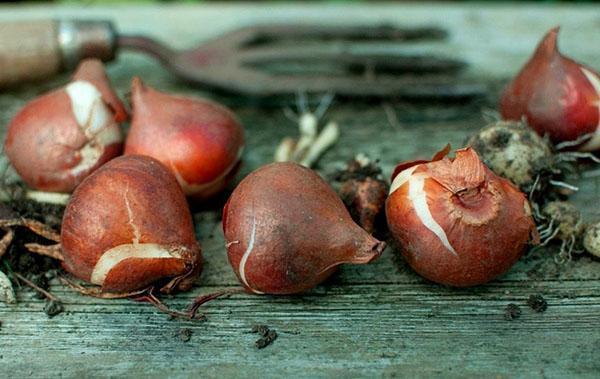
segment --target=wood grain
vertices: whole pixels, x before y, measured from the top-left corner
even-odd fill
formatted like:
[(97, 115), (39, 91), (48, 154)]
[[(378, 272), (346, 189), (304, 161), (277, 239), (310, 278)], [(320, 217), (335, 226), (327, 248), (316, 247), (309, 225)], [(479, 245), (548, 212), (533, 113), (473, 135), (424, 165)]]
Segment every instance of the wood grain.
[[(530, 252), (506, 275), (485, 286), (469, 289), (449, 289), (429, 283), (410, 271), (390, 246), (379, 260), (368, 266), (345, 266), (334, 277), (308, 294), (294, 297), (275, 297), (240, 294), (208, 303), (202, 309), (208, 319), (204, 322), (171, 320), (148, 305), (124, 300), (102, 300), (81, 296), (54, 282), (51, 291), (64, 300), (66, 312), (50, 319), (41, 311), (44, 304), (21, 290), (17, 307), (0, 306), (0, 377), (374, 377), (582, 377), (597, 377), (599, 370), (600, 329), (600, 261), (578, 256), (565, 266), (554, 263), (557, 245), (546, 249)], [(115, 17), (122, 29), (144, 31), (185, 46), (236, 26), (263, 20), (324, 20), (340, 14), (339, 20), (370, 22), (392, 19), (398, 23), (437, 22), (452, 29), (452, 40), (439, 49), (466, 56), (472, 63), (471, 72), (490, 80), (490, 99), (477, 104), (414, 106), (391, 101), (387, 104), (335, 104), (326, 116), (339, 122), (343, 133), (337, 146), (325, 155), (318, 169), (325, 177), (360, 151), (379, 159), (387, 174), (398, 160), (429, 156), (449, 142), (459, 148), (469, 134), (484, 124), (482, 110), (494, 107), (498, 83), (521, 64), (539, 37), (560, 18), (564, 25), (565, 40), (597, 39), (600, 19), (591, 8), (491, 6), (483, 8), (441, 5), (433, 12), (430, 5), (352, 7), (279, 5), (268, 9), (257, 5), (221, 5), (217, 6), (160, 8), (140, 7), (75, 9), (37, 7), (0, 11), (0, 19), (51, 15)], [(198, 211), (193, 215), (207, 265), (194, 290), (165, 300), (170, 306), (183, 310), (194, 296), (239, 286), (226, 258), (217, 201), (212, 210)], [(260, 109), (227, 98), (246, 127), (248, 140), (241, 177), (270, 160), (279, 139), (297, 133), (295, 125), (284, 117), (280, 108)], [(136, 54), (123, 54), (108, 70), (119, 94), (127, 93), (131, 76), (136, 74), (157, 88), (191, 94), (203, 93), (177, 82), (155, 62)], [(3, 127), (18, 108), (37, 94), (63, 82), (65, 77), (37, 86), (26, 86), (0, 95), (0, 121)], [(597, 207), (600, 177), (572, 178), (582, 189), (574, 198), (588, 220), (600, 217)], [(258, 335), (249, 333), (253, 324), (266, 324), (279, 332), (279, 339), (263, 350), (253, 347)], [(583, 55), (591, 63), (600, 61), (600, 52), (589, 48), (589, 44), (573, 42), (564, 48)], [(546, 313), (536, 313), (526, 305), (529, 295), (540, 293), (549, 301)], [(504, 320), (504, 309), (510, 302), (521, 306), (522, 316), (512, 321)], [(182, 327), (194, 330), (190, 342), (184, 343), (177, 336)], [(146, 23), (160, 14), (169, 22)], [(389, 122), (389, 108), (397, 115), (398, 123)], [(511, 41), (502, 32), (512, 36), (521, 32), (522, 38)]]

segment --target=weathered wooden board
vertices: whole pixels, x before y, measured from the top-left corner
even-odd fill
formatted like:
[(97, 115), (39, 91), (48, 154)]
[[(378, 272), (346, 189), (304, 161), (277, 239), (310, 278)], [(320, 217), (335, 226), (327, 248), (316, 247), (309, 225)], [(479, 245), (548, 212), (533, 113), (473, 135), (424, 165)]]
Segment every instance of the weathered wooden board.
[[(66, 303), (66, 312), (50, 320), (40, 311), (44, 303), (22, 292), (18, 307), (0, 306), (0, 377), (248, 377), (368, 377), (372, 376), (461, 377), (597, 377), (600, 372), (600, 330), (600, 263), (584, 256), (564, 266), (553, 263), (556, 247), (529, 253), (508, 275), (480, 288), (456, 290), (436, 286), (416, 276), (389, 248), (379, 260), (368, 266), (343, 267), (336, 276), (310, 293), (294, 297), (261, 297), (241, 294), (209, 303), (203, 308), (208, 320), (201, 322), (170, 320), (150, 306), (123, 300), (101, 300), (80, 296), (54, 282), (51, 290)], [(146, 32), (183, 47), (237, 26), (269, 21), (287, 22), (296, 20), (337, 23), (348, 22), (372, 23), (385, 21), (403, 24), (439, 23), (451, 29), (451, 42), (427, 47), (465, 58), (472, 63), (471, 75), (495, 81), (506, 77), (521, 65), (543, 32), (557, 23), (564, 25), (564, 50), (599, 68), (600, 52), (595, 48), (600, 29), (599, 7), (543, 7), (424, 5), (333, 6), (277, 5), (223, 5), (210, 6), (92, 8), (0, 7), (0, 20), (54, 15), (114, 18), (122, 30)], [(458, 108), (445, 105), (426, 109), (390, 104), (336, 104), (327, 116), (338, 121), (343, 131), (340, 143), (323, 158), (319, 169), (325, 176), (359, 151), (380, 159), (387, 174), (398, 160), (429, 156), (448, 142), (460, 147), (468, 133), (482, 125), (481, 108), (493, 103)], [(195, 290), (166, 300), (172, 307), (184, 308), (196, 294), (238, 287), (236, 279), (227, 262), (218, 211), (202, 211), (194, 215), (207, 266)], [(277, 109), (259, 109), (245, 105), (234, 107), (247, 128), (248, 145), (242, 175), (270, 160), (276, 144), (283, 136), (296, 134), (295, 126)], [(131, 75), (141, 75), (151, 86), (193, 94), (198, 92), (177, 82), (154, 61), (132, 54), (123, 54), (109, 70), (120, 93), (126, 93)], [(0, 123), (4, 127), (12, 115), (29, 98), (62, 80), (0, 94)], [(581, 191), (575, 198), (588, 219), (600, 216), (596, 206), (600, 192), (600, 176), (579, 179)], [(260, 351), (253, 346), (257, 336), (250, 333), (251, 325), (262, 322), (277, 330), (280, 337), (270, 346)], [(528, 296), (541, 293), (549, 302), (546, 313), (534, 313), (526, 304)], [(504, 307), (511, 302), (520, 305), (524, 314), (513, 322), (504, 320)], [(182, 327), (194, 330), (190, 342), (182, 342), (177, 335)], [(393, 107), (400, 121), (399, 126), (389, 121), (384, 106)]]

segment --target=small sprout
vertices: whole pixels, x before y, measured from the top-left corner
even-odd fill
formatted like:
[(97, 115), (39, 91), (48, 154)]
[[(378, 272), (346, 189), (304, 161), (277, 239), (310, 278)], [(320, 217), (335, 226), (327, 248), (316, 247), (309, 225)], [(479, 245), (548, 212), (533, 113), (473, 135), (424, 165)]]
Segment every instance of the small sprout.
[(16, 304), (16, 298), (14, 290), (12, 284), (10, 280), (6, 275), (6, 274), (0, 271), (0, 302), (3, 302), (7, 304)]
[(287, 137), (282, 140), (280, 144), (276, 150), (274, 157), (274, 162), (286, 162), (290, 161), (295, 147), (296, 143), (294, 139), (290, 137)]
[(334, 122), (328, 122), (326, 125), (318, 136), (313, 142), (304, 156), (299, 163), (306, 167), (312, 167), (316, 163), (323, 153), (336, 143), (340, 135), (338, 124)]
[(584, 234), (583, 241), (583, 245), (586, 251), (592, 255), (596, 257), (600, 258), (600, 222), (596, 222), (591, 224), (586, 227)]
[(297, 108), (301, 115), (297, 115), (289, 108), (284, 109), (285, 115), (290, 119), (298, 123), (300, 136), (297, 140), (290, 137), (285, 137), (278, 146), (275, 152), (274, 159), (275, 162), (295, 162), (309, 168), (315, 165), (321, 156), (332, 146), (336, 143), (339, 138), (340, 132), (337, 123), (331, 122), (327, 123), (319, 133), (318, 127), (320, 120), (333, 100), (333, 95), (329, 94), (323, 97), (317, 109), (313, 112), (308, 108), (305, 95), (302, 93), (297, 96)]
[(25, 198), (31, 200), (35, 201), (39, 203), (47, 203), (52, 204), (63, 205), (63, 206), (67, 204), (71, 194), (66, 193), (62, 193), (42, 191), (30, 190), (25, 190)]
[(292, 155), (292, 160), (297, 161), (301, 159), (316, 140), (318, 133), (318, 120), (314, 114), (310, 113), (305, 113), (300, 116), (298, 123), (299, 125), (300, 137), (296, 143), (294, 151)]

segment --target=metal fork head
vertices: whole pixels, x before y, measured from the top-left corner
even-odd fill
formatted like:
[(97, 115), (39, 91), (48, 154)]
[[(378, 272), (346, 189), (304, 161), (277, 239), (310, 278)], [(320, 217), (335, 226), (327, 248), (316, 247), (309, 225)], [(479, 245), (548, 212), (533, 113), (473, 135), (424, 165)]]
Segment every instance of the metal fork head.
[(176, 53), (161, 45), (148, 45), (148, 40), (130, 41), (126, 46), (140, 48), (156, 56), (183, 80), (218, 91), (262, 98), (292, 96), (298, 92), (315, 93), (333, 92), (339, 97), (369, 97), (384, 98), (462, 100), (479, 96), (485, 93), (486, 87), (480, 84), (464, 82), (459, 79), (460, 71), (467, 66), (463, 61), (429, 55), (420, 55), (392, 52), (374, 52), (367, 47), (444, 40), (448, 34), (442, 29), (433, 27), (411, 28), (400, 28), (387, 25), (373, 26), (272, 25), (245, 27), (228, 33), (190, 50)]

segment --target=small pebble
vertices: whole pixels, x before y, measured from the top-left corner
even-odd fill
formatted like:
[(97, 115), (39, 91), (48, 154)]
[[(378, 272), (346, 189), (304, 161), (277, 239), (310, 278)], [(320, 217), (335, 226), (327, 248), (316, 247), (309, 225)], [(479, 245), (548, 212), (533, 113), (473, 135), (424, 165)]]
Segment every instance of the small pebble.
[(521, 313), (521, 310), (519, 306), (515, 304), (511, 303), (506, 306), (505, 310), (504, 317), (507, 321), (511, 321), (515, 319), (520, 317)]
[(536, 312), (540, 313), (546, 311), (547, 307), (547, 302), (542, 295), (538, 294), (534, 294), (536, 295), (530, 295), (530, 296), (527, 302), (528, 306), (534, 310)]

